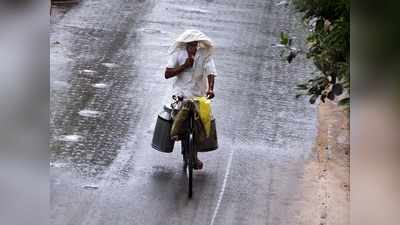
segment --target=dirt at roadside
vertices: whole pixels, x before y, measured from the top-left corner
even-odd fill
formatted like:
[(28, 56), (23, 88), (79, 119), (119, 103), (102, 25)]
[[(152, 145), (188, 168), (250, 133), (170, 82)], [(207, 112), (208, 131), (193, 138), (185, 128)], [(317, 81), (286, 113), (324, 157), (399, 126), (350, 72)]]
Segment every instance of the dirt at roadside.
[(301, 185), (302, 190), (301, 195), (301, 200), (296, 207), (297, 209), (297, 224), (302, 225), (350, 225), (350, 219), (349, 205), (350, 201), (350, 187), (349, 183), (350, 167), (350, 151), (349, 128), (349, 117), (345, 111), (332, 102), (328, 102), (319, 105), (318, 116), (319, 124), (317, 137), (315, 146), (313, 150), (313, 157), (306, 165), (304, 176)]

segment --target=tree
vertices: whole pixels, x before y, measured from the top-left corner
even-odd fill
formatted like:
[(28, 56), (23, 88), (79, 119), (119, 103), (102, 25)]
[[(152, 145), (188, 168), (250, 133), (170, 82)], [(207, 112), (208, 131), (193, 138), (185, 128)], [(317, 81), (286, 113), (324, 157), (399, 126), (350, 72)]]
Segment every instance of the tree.
[[(337, 96), (344, 94), (346, 96), (339, 101), (339, 105), (344, 105), (349, 106), (350, 102), (350, 4), (350, 0), (293, 0), (296, 9), (304, 14), (303, 20), (310, 26), (311, 30), (307, 39), (308, 47), (306, 54), (307, 58), (312, 59), (315, 65), (320, 72), (316, 77), (298, 85), (299, 94), (295, 96), (298, 97), (305, 95), (310, 95), (309, 103), (314, 104), (318, 98), (323, 102), (327, 99), (334, 101)], [(282, 32), (281, 35), (281, 44), (286, 46), (290, 50), (286, 60), (291, 63), (299, 51), (291, 46), (291, 40), (288, 35)]]

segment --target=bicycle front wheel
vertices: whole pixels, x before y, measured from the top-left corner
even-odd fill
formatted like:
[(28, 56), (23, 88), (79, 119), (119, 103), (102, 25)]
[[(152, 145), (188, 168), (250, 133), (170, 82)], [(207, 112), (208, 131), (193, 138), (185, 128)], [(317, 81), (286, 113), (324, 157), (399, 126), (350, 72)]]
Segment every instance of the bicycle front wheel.
[(193, 136), (192, 133), (189, 137), (188, 146), (188, 197), (191, 198), (193, 193), (193, 172), (195, 164), (194, 144)]

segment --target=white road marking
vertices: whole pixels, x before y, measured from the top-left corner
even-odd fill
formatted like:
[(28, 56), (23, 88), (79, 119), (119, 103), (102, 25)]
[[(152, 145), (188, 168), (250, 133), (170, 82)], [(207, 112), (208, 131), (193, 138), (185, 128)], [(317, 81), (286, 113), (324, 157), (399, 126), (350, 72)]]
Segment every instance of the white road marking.
[(215, 209), (211, 220), (210, 225), (213, 225), (214, 223), (219, 210), (225, 190), (227, 181), (230, 171), (233, 155), (233, 149), (232, 149), (229, 156), (228, 163), (227, 165), (225, 174), (221, 190), (220, 191), (216, 207)]

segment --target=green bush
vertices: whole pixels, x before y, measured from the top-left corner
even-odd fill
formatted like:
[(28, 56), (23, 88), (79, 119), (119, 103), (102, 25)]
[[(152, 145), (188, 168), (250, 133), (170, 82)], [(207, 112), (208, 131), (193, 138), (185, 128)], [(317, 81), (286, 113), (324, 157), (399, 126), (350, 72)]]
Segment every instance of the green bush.
[[(314, 104), (319, 97), (323, 103), (327, 99), (334, 101), (335, 97), (343, 94), (345, 97), (340, 100), (338, 104), (349, 106), (350, 100), (349, 98), (350, 86), (350, 0), (293, 0), (296, 9), (304, 14), (303, 20), (310, 26), (311, 30), (307, 39), (308, 47), (306, 54), (308, 58), (312, 59), (315, 65), (320, 72), (316, 77), (296, 86), (300, 92), (296, 97), (303, 95), (310, 95), (310, 103)], [(281, 33), (281, 44), (290, 48), (290, 39), (288, 35)], [(287, 59), (289, 63), (296, 56), (296, 52), (291, 51)]]

